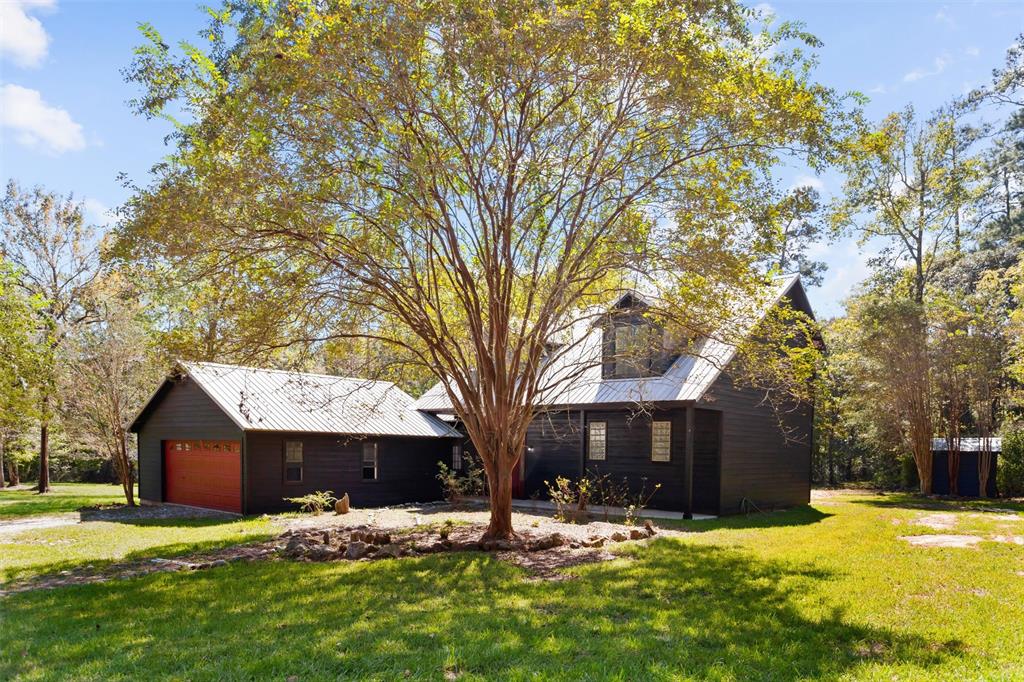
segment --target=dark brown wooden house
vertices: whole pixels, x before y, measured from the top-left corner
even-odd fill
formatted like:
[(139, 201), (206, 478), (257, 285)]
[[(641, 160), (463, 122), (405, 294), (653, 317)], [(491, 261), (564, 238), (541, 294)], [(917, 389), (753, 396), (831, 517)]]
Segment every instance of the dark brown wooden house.
[[(579, 350), (558, 361), (581, 369), (570, 372), (556, 362), (544, 371), (571, 374), (574, 378), (544, 400), (543, 410), (531, 426), (514, 494), (526, 498), (546, 495), (546, 483), (561, 475), (575, 480), (589, 472), (606, 474), (618, 482), (625, 478), (633, 489), (662, 484), (648, 505), (652, 508), (719, 515), (735, 513), (747, 508), (769, 509), (809, 503), (813, 412), (811, 406), (796, 406), (781, 413), (764, 402), (764, 393), (736, 384), (729, 373), (736, 346), (710, 338), (700, 342), (693, 354), (675, 354), (661, 349), (642, 362), (617, 363), (617, 345), (635, 337), (646, 320), (635, 312), (642, 304), (639, 296), (628, 295), (615, 304), (622, 313), (612, 315), (608, 324), (587, 326), (583, 340), (574, 341)], [(807, 314), (813, 314), (798, 275), (781, 279), (762, 310), (749, 315), (750, 327), (776, 305), (791, 306)], [(414, 403), (418, 409), (444, 416), (453, 412), (445, 387), (437, 384)]]
[(249, 514), (295, 508), (284, 500), (318, 490), (349, 494), (353, 505), (365, 507), (436, 499), (441, 495), (436, 477), (438, 460), (449, 460), (461, 436), (439, 418), (412, 408), (413, 398), (391, 383), (204, 363), (183, 363), (164, 381), (129, 427), (138, 437), (139, 487), (143, 502), (169, 502)]

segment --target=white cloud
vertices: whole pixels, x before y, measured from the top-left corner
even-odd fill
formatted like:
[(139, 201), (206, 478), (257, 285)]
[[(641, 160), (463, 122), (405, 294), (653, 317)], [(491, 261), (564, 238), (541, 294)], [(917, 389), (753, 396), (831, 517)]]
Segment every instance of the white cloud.
[(764, 22), (774, 19), (778, 13), (770, 3), (763, 2), (754, 6), (754, 10)]
[(933, 18), (936, 22), (944, 24), (951, 28), (957, 28), (958, 25), (954, 18), (949, 14), (947, 6), (942, 6), (936, 13)]
[(94, 198), (88, 197), (83, 200), (85, 219), (88, 224), (106, 227), (114, 223), (115, 217), (111, 209), (104, 203)]
[(875, 86), (869, 89), (868, 92), (870, 94), (886, 94), (891, 90), (884, 84), (880, 83)]
[(964, 49), (965, 54), (971, 57), (978, 57), (980, 54), (980, 49), (975, 46), (969, 46)]
[(819, 178), (815, 176), (805, 174), (801, 174), (796, 177), (790, 189), (795, 189), (801, 187), (807, 187), (819, 191), (819, 192), (824, 190), (824, 182)]
[(11, 84), (0, 85), (0, 128), (11, 131), (15, 140), (21, 144), (33, 148), (38, 147), (51, 154), (59, 154), (69, 151), (76, 151), (86, 148), (86, 143), (82, 126), (74, 121), (66, 110), (48, 105), (38, 91)]
[(903, 82), (914, 82), (926, 78), (936, 76), (942, 74), (951, 63), (951, 59), (945, 55), (936, 57), (933, 61), (933, 69), (918, 68), (911, 71), (904, 75)]
[(56, 0), (0, 0), (0, 55), (8, 57), (18, 65), (24, 67), (38, 67), (46, 56), (49, 44), (49, 38), (39, 19), (29, 15), (33, 10), (54, 8)]

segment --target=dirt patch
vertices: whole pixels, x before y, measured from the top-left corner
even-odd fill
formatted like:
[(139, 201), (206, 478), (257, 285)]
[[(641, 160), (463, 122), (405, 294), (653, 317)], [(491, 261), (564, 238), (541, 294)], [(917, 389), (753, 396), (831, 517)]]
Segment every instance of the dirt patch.
[(143, 505), (132, 507), (124, 505), (110, 505), (82, 508), (79, 513), (82, 522), (128, 522), (152, 520), (181, 519), (220, 519), (227, 520), (238, 519), (240, 515), (208, 509), (169, 504)]
[(1014, 535), (995, 535), (990, 538), (996, 542), (1020, 545), (1024, 545), (1024, 536)]
[(46, 516), (35, 516), (27, 519), (7, 520), (0, 520), (0, 536), (12, 535), (29, 531), (79, 524), (79, 517), (78, 512), (58, 515)]
[[(435, 527), (449, 520), (461, 525), (485, 526), (489, 518), (489, 512), (485, 508), (465, 507), (453, 508), (444, 502), (371, 509), (355, 509), (344, 515), (326, 514), (315, 516), (292, 517), (284, 521), (286, 528), (292, 530), (371, 527), (384, 530), (401, 530), (426, 526)], [(595, 520), (577, 523), (567, 523), (556, 520), (551, 513), (536, 511), (527, 512), (515, 511), (512, 516), (513, 527), (521, 533), (536, 534), (560, 533), (573, 540), (582, 541), (592, 535), (611, 535), (618, 531), (628, 535), (635, 527), (618, 523)], [(658, 529), (659, 534), (665, 536), (683, 536), (683, 531)]]
[(956, 527), (957, 522), (955, 514), (949, 513), (934, 513), (920, 517), (915, 521), (915, 525), (925, 526), (934, 530), (950, 530)]
[(945, 534), (935, 534), (933, 535), (926, 535), (904, 536), (900, 538), (913, 546), (922, 547), (935, 547), (968, 548), (973, 547), (983, 540), (981, 536), (969, 535)]

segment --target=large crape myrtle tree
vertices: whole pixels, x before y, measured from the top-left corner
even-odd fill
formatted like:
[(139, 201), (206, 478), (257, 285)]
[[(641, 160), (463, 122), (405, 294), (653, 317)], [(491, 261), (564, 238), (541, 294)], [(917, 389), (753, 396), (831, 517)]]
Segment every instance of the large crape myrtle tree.
[(768, 172), (786, 155), (800, 155), (814, 166), (827, 158), (842, 118), (840, 97), (810, 80), (815, 40), (793, 25), (765, 26), (766, 19), (735, 2), (487, 0), (440, 2), (373, 1), (363, 2), (230, 2), (214, 14), (204, 47), (169, 48), (152, 26), (126, 77), (140, 84), (139, 111), (174, 121), (173, 154), (156, 169), (152, 185), (138, 192), (120, 232), (123, 255), (165, 260), (186, 271), (194, 263), (227, 268), (275, 272), (284, 287), (291, 272), (307, 307), (334, 311), (340, 323), (324, 329), (324, 337), (357, 336), (386, 343), (446, 382), (454, 408), (483, 460), (491, 497), (490, 539), (510, 537), (512, 474), (540, 395), (573, 378), (574, 372), (543, 373), (544, 364), (575, 350), (573, 342), (558, 344), (575, 318), (629, 287), (644, 286), (693, 327), (723, 315), (735, 298), (755, 290), (757, 269), (778, 233), (777, 224), (755, 222), (775, 196)]

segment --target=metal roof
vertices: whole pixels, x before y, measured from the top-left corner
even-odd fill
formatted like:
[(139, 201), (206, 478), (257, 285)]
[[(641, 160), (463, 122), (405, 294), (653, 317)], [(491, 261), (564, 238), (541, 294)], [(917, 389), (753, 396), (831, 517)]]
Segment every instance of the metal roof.
[[(980, 452), (984, 439), (977, 437), (963, 437), (959, 439), (960, 443), (960, 452)], [(948, 451), (947, 443), (945, 438), (932, 438), (932, 451)], [(989, 452), (1001, 452), (1001, 437), (988, 437)]]
[(411, 407), (415, 399), (390, 382), (217, 364), (181, 362), (180, 367), (242, 430), (279, 431), (382, 436), (459, 437), (459, 433), (440, 419)]
[[(582, 338), (544, 370), (542, 381), (553, 388), (540, 398), (539, 405), (550, 407), (572, 405), (677, 401), (696, 401), (705, 394), (737, 352), (736, 346), (723, 339), (709, 337), (700, 342), (692, 354), (681, 355), (664, 374), (652, 377), (621, 379), (611, 379), (602, 377), (602, 330), (587, 323)], [(780, 278), (777, 288), (755, 309), (737, 315), (737, 320), (731, 325), (733, 336), (743, 336), (776, 305), (800, 282), (799, 274)], [(439, 381), (414, 403), (416, 409), (440, 412), (451, 412), (453, 407), (443, 384)]]

